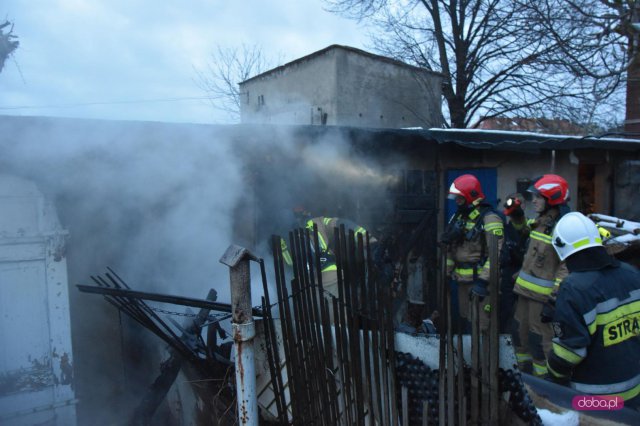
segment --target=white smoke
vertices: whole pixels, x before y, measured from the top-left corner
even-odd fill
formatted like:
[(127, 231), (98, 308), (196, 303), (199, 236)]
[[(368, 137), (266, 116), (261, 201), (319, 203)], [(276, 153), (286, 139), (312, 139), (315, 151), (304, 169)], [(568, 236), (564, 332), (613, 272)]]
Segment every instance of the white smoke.
[[(386, 155), (384, 167), (357, 151), (338, 132), (328, 131), (322, 137), (307, 129), (280, 127), (215, 126), (16, 117), (0, 117), (0, 171), (34, 181), (56, 206), (62, 226), (70, 232), (67, 248), (77, 395), (82, 401), (83, 418), (109, 425), (118, 415), (112, 410), (101, 411), (105, 400), (131, 395), (126, 402), (135, 406), (145, 389), (159, 371), (156, 361), (145, 347), (152, 338), (148, 331), (120, 324), (116, 310), (98, 296), (80, 293), (74, 284), (93, 284), (89, 276), (102, 274), (110, 266), (134, 289), (203, 299), (211, 288), (217, 290), (219, 302), (230, 302), (228, 268), (218, 261), (231, 243), (243, 245), (265, 259), (270, 289), (274, 286), (268, 237), (274, 232), (285, 236), (292, 227), (291, 207), (303, 202), (316, 215), (335, 215), (354, 210), (353, 200), (383, 192), (380, 188), (394, 181), (388, 170), (402, 168)], [(259, 267), (252, 262), (252, 299), (255, 307), (263, 294)], [(238, 240), (239, 235), (249, 236), (254, 241)], [(184, 307), (169, 306), (173, 311), (184, 312)], [(367, 219), (365, 212), (353, 220)], [(277, 301), (272, 290), (271, 303)]]
[[(81, 245), (95, 260), (93, 267), (112, 267), (133, 287), (140, 290), (164, 292), (204, 298), (209, 288), (220, 285), (226, 269), (217, 261), (231, 241), (232, 209), (243, 190), (238, 160), (230, 152), (230, 141), (203, 126), (173, 126), (133, 123), (32, 120), (21, 125), (22, 119), (15, 119), (14, 134), (6, 132), (2, 139), (3, 163), (11, 172), (34, 180), (58, 205), (63, 226), (71, 232), (71, 243)], [(100, 274), (105, 270), (96, 269), (84, 271), (90, 274)], [(73, 277), (77, 279), (88, 279), (88, 275)], [(101, 253), (104, 263), (100, 265)]]

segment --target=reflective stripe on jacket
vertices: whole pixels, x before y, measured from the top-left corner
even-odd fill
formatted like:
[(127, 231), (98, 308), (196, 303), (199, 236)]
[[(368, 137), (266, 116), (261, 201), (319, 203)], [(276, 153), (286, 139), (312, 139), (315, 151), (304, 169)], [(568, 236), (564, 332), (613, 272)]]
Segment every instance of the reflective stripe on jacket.
[(560, 213), (558, 208), (551, 208), (530, 224), (531, 230), (527, 249), (525, 253), (522, 266), (515, 283), (514, 292), (519, 295), (543, 302), (556, 290), (563, 278), (567, 276), (568, 272), (565, 265), (560, 260), (552, 245), (551, 236), (553, 229), (559, 217)]
[[(356, 234), (360, 234), (364, 235), (367, 231), (362, 227), (349, 220), (337, 218), (325, 217), (317, 217), (308, 220), (304, 225), (310, 232), (311, 238), (313, 242), (313, 226), (316, 225), (318, 229), (318, 241), (321, 266), (321, 272), (336, 271), (337, 268), (334, 251), (334, 228), (339, 228), (342, 224), (347, 229), (353, 230)], [(293, 263), (291, 254), (284, 239), (281, 239), (281, 246), (283, 254), (283, 261), (291, 267)]]
[(587, 394), (619, 396), (627, 400), (640, 397), (640, 272), (631, 266), (612, 259), (611, 264), (598, 270), (573, 272), (565, 279), (558, 293), (554, 321), (555, 338), (548, 359), (549, 373), (559, 378), (571, 378), (570, 386), (580, 392)]
[[(503, 220), (499, 215), (492, 211), (486, 212), (483, 217), (479, 210), (476, 208), (469, 213), (463, 220), (467, 234), (463, 240), (450, 244), (447, 255), (447, 274), (459, 282), (468, 283), (474, 281), (474, 272), (477, 277), (485, 280), (489, 279), (491, 265), (488, 258), (488, 254), (487, 241), (486, 237), (488, 233), (495, 234), (498, 238), (498, 250), (499, 256), (503, 246), (504, 226)], [(476, 233), (472, 232), (476, 227), (478, 219), (483, 221), (478, 227), (480, 231)]]

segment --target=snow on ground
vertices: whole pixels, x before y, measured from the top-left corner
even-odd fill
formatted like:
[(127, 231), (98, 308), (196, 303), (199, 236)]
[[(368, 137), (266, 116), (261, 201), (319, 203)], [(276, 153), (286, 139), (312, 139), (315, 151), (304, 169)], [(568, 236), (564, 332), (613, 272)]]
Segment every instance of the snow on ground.
[(544, 426), (554, 426), (558, 425), (567, 426), (579, 426), (579, 416), (578, 412), (574, 411), (567, 411), (561, 414), (555, 413), (545, 409), (537, 409), (538, 413), (543, 422)]

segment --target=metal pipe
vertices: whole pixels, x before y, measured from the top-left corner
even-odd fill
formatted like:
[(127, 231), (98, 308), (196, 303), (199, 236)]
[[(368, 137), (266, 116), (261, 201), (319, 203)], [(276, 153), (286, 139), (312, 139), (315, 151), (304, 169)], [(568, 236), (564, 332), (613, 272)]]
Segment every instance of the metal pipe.
[[(202, 299), (198, 299), (172, 295), (138, 291), (120, 288), (108, 287), (98, 287), (80, 284), (76, 286), (81, 292), (134, 299), (138, 299), (159, 302), (204, 309), (209, 309), (214, 311), (231, 313), (232, 309), (231, 305), (219, 302), (213, 302)], [(253, 309), (251, 313), (255, 316), (262, 316), (261, 309)]]
[(259, 421), (257, 404), (256, 381), (253, 340), (255, 336), (255, 325), (253, 319), (251, 305), (251, 289), (249, 260), (252, 256), (248, 250), (231, 244), (219, 262), (230, 267), (230, 284), (232, 308), (232, 329), (236, 356), (235, 365), (237, 404), (239, 424), (257, 426)]

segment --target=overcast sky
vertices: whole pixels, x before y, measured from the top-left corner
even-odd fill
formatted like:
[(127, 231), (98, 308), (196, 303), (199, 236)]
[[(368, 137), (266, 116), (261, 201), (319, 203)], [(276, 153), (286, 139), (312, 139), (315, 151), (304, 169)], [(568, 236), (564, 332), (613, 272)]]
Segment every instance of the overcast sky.
[(204, 123), (226, 123), (227, 118), (202, 99), (204, 93), (197, 85), (195, 68), (202, 70), (216, 46), (231, 47), (247, 44), (260, 44), (266, 56), (287, 62), (334, 44), (341, 44), (361, 48), (366, 46), (366, 31), (353, 22), (326, 12), (322, 0), (20, 0), (1, 0), (0, 5), (0, 21), (8, 20), (14, 22), (14, 33), (19, 38), (20, 46), (0, 74), (0, 115), (30, 115)]

